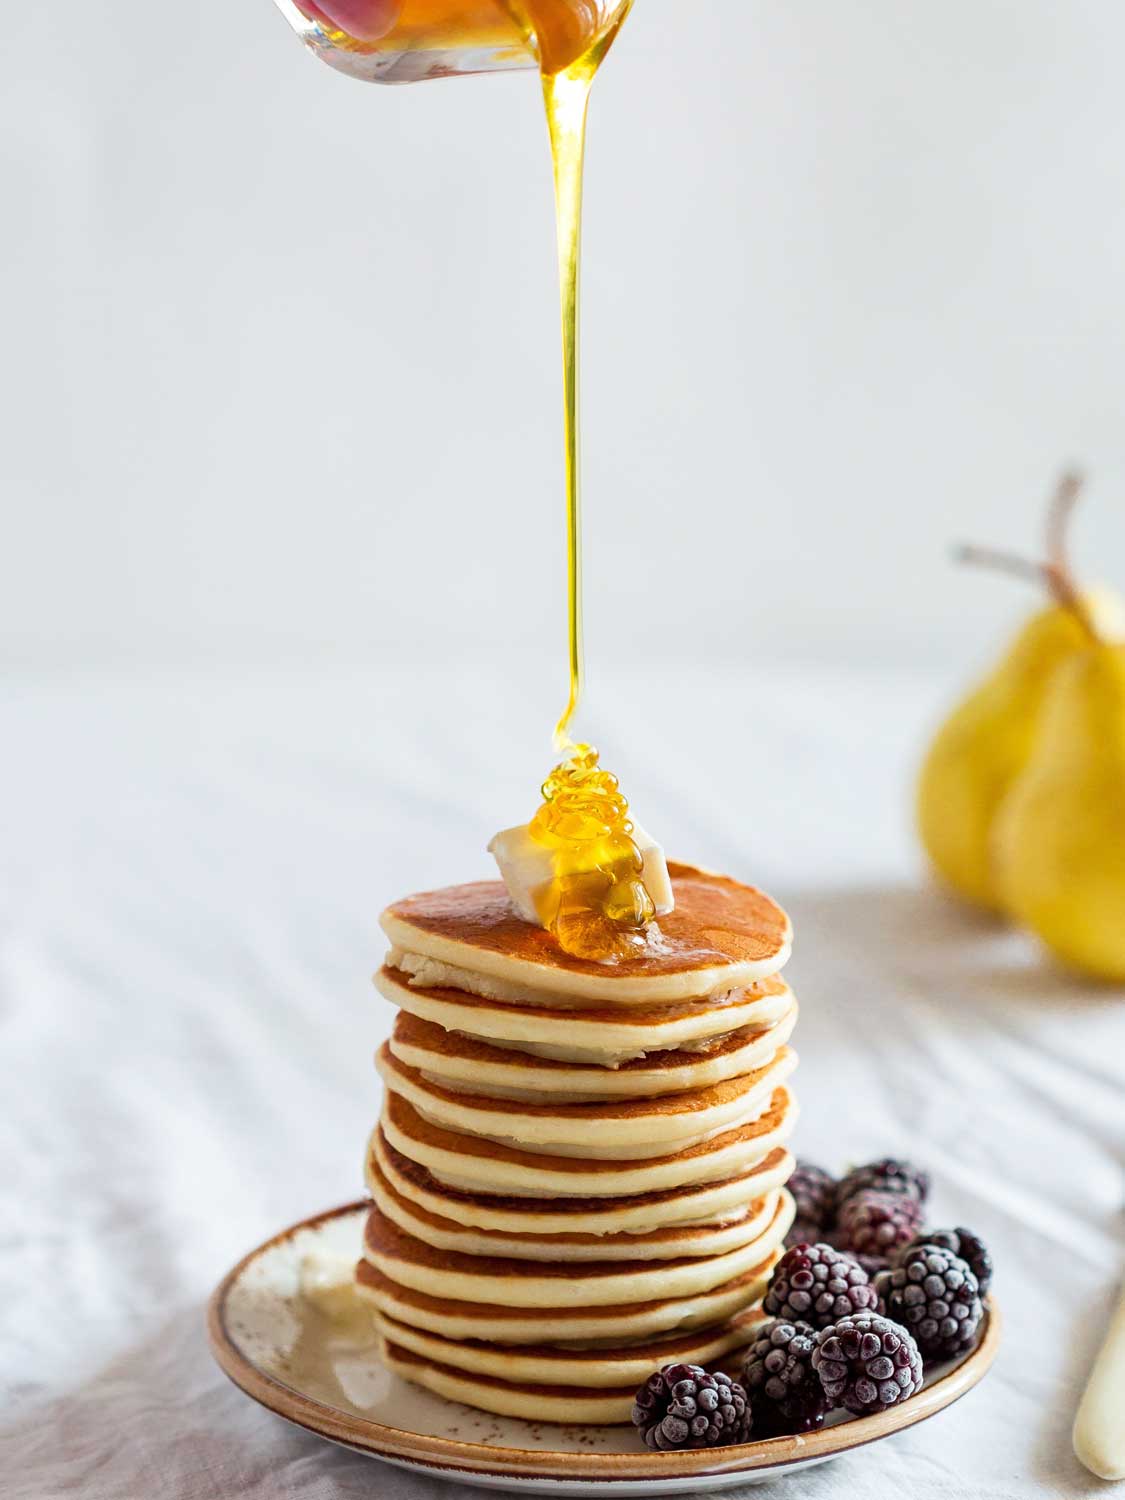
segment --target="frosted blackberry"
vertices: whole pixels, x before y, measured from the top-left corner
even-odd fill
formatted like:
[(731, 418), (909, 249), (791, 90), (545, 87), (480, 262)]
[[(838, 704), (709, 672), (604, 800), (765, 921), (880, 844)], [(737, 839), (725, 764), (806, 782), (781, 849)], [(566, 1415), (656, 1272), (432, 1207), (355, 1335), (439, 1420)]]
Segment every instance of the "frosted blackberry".
[(843, 1319), (819, 1332), (811, 1360), (830, 1405), (839, 1406), (860, 1415), (890, 1408), (908, 1399), (921, 1388), (923, 1380), (922, 1356), (913, 1337), (904, 1327), (878, 1314), (865, 1313)]
[(821, 1238), (821, 1232), (831, 1228), (834, 1220), (837, 1188), (836, 1180), (825, 1170), (810, 1162), (799, 1160), (786, 1185), (797, 1205), (797, 1219), (815, 1227), (817, 1233), (812, 1236), (810, 1241)]
[(822, 1426), (829, 1403), (811, 1362), (817, 1331), (807, 1323), (777, 1319), (764, 1324), (746, 1355), (741, 1379), (751, 1404), (755, 1437), (765, 1438), (785, 1434), (810, 1432)]
[(873, 1283), (878, 1273), (892, 1267), (892, 1261), (885, 1256), (865, 1254), (855, 1254), (853, 1257), (868, 1274), (869, 1278)]
[(820, 1233), (820, 1226), (813, 1221), (797, 1216), (785, 1237), (784, 1243), (787, 1248), (802, 1244), (810, 1244), (816, 1241)]
[(983, 1315), (977, 1279), (967, 1263), (951, 1250), (928, 1242), (907, 1249), (896, 1268), (880, 1273), (875, 1282), (882, 1313), (903, 1325), (913, 1336), (926, 1358), (949, 1358), (970, 1347)]
[(837, 1213), (841, 1210), (846, 1201), (862, 1190), (873, 1190), (906, 1194), (923, 1204), (928, 1197), (930, 1186), (929, 1173), (907, 1161), (893, 1158), (884, 1158), (855, 1168), (841, 1179), (837, 1191)]
[(675, 1363), (666, 1366), (651, 1376), (637, 1391), (631, 1417), (634, 1426), (640, 1430), (647, 1446), (658, 1450), (691, 1449), (725, 1445), (744, 1441), (750, 1430), (750, 1410), (744, 1388), (721, 1371), (711, 1375), (698, 1365)]
[(855, 1255), (889, 1258), (902, 1246), (912, 1240), (920, 1229), (922, 1217), (922, 1203), (906, 1192), (885, 1192), (865, 1188), (847, 1199), (840, 1210), (838, 1237), (847, 1250)]
[(900, 1264), (907, 1253), (917, 1245), (934, 1245), (950, 1250), (967, 1263), (977, 1280), (980, 1296), (985, 1298), (991, 1285), (994, 1269), (991, 1254), (979, 1236), (967, 1229), (961, 1227), (954, 1229), (922, 1231), (895, 1257), (895, 1264)]
[(826, 1244), (799, 1244), (787, 1250), (774, 1267), (763, 1303), (764, 1312), (790, 1322), (806, 1321), (819, 1330), (845, 1315), (876, 1308), (877, 1297), (866, 1273), (851, 1256)]

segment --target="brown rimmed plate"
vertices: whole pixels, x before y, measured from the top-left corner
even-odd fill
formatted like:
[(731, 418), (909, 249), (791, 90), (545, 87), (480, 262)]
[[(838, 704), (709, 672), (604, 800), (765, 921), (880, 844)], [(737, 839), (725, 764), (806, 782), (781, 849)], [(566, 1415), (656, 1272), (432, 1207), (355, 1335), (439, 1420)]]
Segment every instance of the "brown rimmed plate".
[(978, 1344), (960, 1360), (932, 1368), (922, 1391), (900, 1408), (872, 1416), (834, 1421), (817, 1433), (710, 1450), (655, 1454), (640, 1447), (637, 1434), (629, 1427), (570, 1427), (489, 1415), (433, 1395), (392, 1376), (379, 1361), (369, 1313), (358, 1306), (306, 1294), (318, 1268), (347, 1265), (358, 1257), (367, 1202), (355, 1202), (313, 1217), (284, 1230), (244, 1257), (217, 1286), (209, 1305), (209, 1336), (217, 1363), (238, 1387), (273, 1413), (326, 1439), (397, 1466), (485, 1488), (560, 1496), (654, 1496), (693, 1492), (704, 1475), (713, 1490), (781, 1476), (882, 1439), (935, 1415), (975, 1386), (991, 1366), (999, 1344), (1000, 1322), (995, 1305), (990, 1305)]

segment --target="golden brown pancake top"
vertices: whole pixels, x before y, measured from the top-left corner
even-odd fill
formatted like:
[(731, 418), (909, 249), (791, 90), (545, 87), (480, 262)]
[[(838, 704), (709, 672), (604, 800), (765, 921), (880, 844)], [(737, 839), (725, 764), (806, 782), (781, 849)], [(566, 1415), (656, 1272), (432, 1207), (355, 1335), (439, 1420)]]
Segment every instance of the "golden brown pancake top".
[[(624, 1257), (585, 1261), (531, 1260), (489, 1255), (473, 1255), (432, 1246), (403, 1230), (373, 1205), (367, 1217), (364, 1233), (364, 1253), (438, 1271), (451, 1271), (473, 1276), (494, 1276), (519, 1281), (536, 1278), (582, 1280), (633, 1273), (650, 1274), (658, 1270), (671, 1271), (708, 1263), (717, 1257), (684, 1256), (657, 1261)], [(749, 1249), (770, 1231), (786, 1208), (780, 1195), (770, 1220), (751, 1244), (729, 1253)]]
[[(380, 1126), (378, 1130), (378, 1150), (398, 1177), (433, 1196), (449, 1202), (452, 1209), (461, 1204), (482, 1204), (494, 1210), (519, 1213), (523, 1218), (532, 1218), (538, 1213), (545, 1216), (572, 1215), (578, 1220), (591, 1213), (605, 1214), (608, 1205), (629, 1208), (662, 1204), (698, 1195), (703, 1188), (696, 1184), (609, 1199), (601, 1198), (566, 1198), (544, 1199), (478, 1192), (449, 1186), (433, 1176), (427, 1168), (400, 1153), (387, 1139)], [(705, 1184), (705, 1190), (712, 1191), (732, 1181), (744, 1182), (748, 1198), (755, 1193), (754, 1177), (774, 1170), (787, 1155), (786, 1148), (778, 1146), (742, 1174)], [(371, 1156), (372, 1165), (381, 1171), (381, 1165), (374, 1151)]]
[(545, 1095), (543, 1103), (482, 1095), (446, 1088), (395, 1056), (387, 1042), (379, 1050), (378, 1058), (391, 1075), (386, 1087), (394, 1089), (394, 1074), (427, 1095), (458, 1107), (516, 1119), (551, 1119), (597, 1123), (609, 1120), (630, 1121), (672, 1116), (690, 1116), (733, 1104), (759, 1087), (773, 1071), (792, 1061), (795, 1055), (790, 1048), (783, 1046), (764, 1064), (744, 1074), (712, 1084), (665, 1094), (620, 1099), (613, 1097), (598, 1101), (577, 1103), (553, 1102)]
[(738, 1013), (749, 1004), (762, 999), (778, 997), (788, 992), (788, 986), (779, 976), (770, 976), (739, 987), (728, 1002), (724, 1003), (707, 996), (665, 1005), (649, 1006), (634, 1005), (630, 1006), (587, 1004), (551, 1007), (537, 1003), (533, 1006), (478, 997), (467, 992), (445, 987), (415, 985), (406, 972), (384, 964), (381, 972), (400, 987), (448, 1005), (458, 1006), (467, 1012), (466, 1025), (471, 1024), (471, 1012), (483, 1010), (499, 1013), (533, 1015), (536, 1019), (559, 1020), (565, 1024), (578, 1019), (585, 1023), (605, 1021), (616, 1026), (652, 1027), (692, 1017), (705, 1009), (709, 1014), (718, 1009), (730, 1009), (732, 1029), (738, 1025)]
[[(745, 1311), (719, 1325), (681, 1330), (631, 1342), (615, 1347), (577, 1348), (554, 1344), (503, 1344), (474, 1339), (458, 1339), (455, 1343), (466, 1348), (493, 1351), (518, 1357), (602, 1363), (620, 1360), (635, 1360), (639, 1355), (650, 1356), (659, 1364), (679, 1362), (684, 1352), (691, 1352), (709, 1338), (726, 1332), (732, 1327), (748, 1328), (766, 1320), (767, 1315), (759, 1307)], [(393, 1339), (396, 1320), (386, 1313), (387, 1333)], [(443, 1336), (426, 1330), (426, 1337), (440, 1341)], [(396, 1324), (410, 1332), (408, 1325)]]
[[(689, 865), (668, 863), (676, 910), (657, 919), (662, 940), (639, 957), (619, 961), (609, 971), (616, 978), (639, 978), (745, 962), (762, 962), (778, 954), (790, 937), (790, 926), (786, 913), (763, 892), (722, 875), (701, 871)], [(566, 954), (549, 932), (518, 917), (502, 881), (489, 881), (464, 884), (409, 896), (389, 906), (386, 913), (413, 927), (478, 949), (499, 953), (568, 973), (606, 977), (607, 965)]]
[[(505, 1231), (487, 1231), (491, 1239), (515, 1244), (532, 1243), (539, 1245), (594, 1245), (611, 1250), (652, 1244), (683, 1243), (693, 1240), (705, 1240), (717, 1232), (716, 1225), (696, 1225), (692, 1226), (665, 1226), (642, 1234), (622, 1233), (600, 1234), (568, 1232), (544, 1234), (533, 1232)], [(445, 1233), (464, 1234), (481, 1232), (427, 1209), (399, 1194), (382, 1171), (378, 1163), (374, 1160), (371, 1165), (372, 1174), (381, 1191), (409, 1216)], [(724, 1221), (723, 1229), (733, 1228), (735, 1224), (754, 1219), (761, 1215), (766, 1206), (766, 1198), (756, 1198), (746, 1204), (743, 1212), (734, 1219)]]
[[(658, 1298), (641, 1302), (540, 1309), (474, 1302), (437, 1296), (411, 1288), (388, 1277), (368, 1261), (361, 1259), (356, 1263), (355, 1281), (370, 1291), (393, 1298), (395, 1302), (451, 1320), (468, 1315), (495, 1324), (524, 1321), (531, 1317), (549, 1315), (555, 1322), (565, 1318), (578, 1319), (585, 1323), (598, 1320), (617, 1321), (626, 1316), (659, 1310), (678, 1298)], [(758, 1265), (707, 1291), (691, 1295), (692, 1304), (704, 1303), (709, 1299), (719, 1302), (732, 1291), (761, 1279), (777, 1258), (780, 1245)]]
[[(493, 1045), (478, 1039), (453, 1032), (401, 1010), (393, 1027), (392, 1050), (395, 1042), (439, 1056), (446, 1056), (503, 1067), (510, 1071), (512, 1084), (519, 1084), (518, 1074), (530, 1069), (542, 1073), (585, 1074), (593, 1078), (606, 1071), (599, 1064), (583, 1064), (540, 1057)], [(748, 1027), (719, 1034), (700, 1047), (690, 1049), (664, 1049), (624, 1062), (613, 1072), (618, 1076), (626, 1076), (631, 1072), (658, 1072), (699, 1065), (737, 1052), (760, 1039), (776, 1027)]]
[(415, 1141), (457, 1156), (499, 1160), (527, 1168), (530, 1182), (539, 1174), (550, 1172), (551, 1176), (619, 1174), (624, 1170), (649, 1169), (675, 1162), (699, 1159), (780, 1129), (790, 1105), (790, 1095), (783, 1085), (774, 1091), (768, 1110), (752, 1122), (730, 1129), (687, 1148), (671, 1151), (667, 1155), (640, 1160), (588, 1159), (527, 1152), (486, 1139), (450, 1131), (428, 1121), (401, 1095), (388, 1091), (384, 1103), (385, 1117), (404, 1135)]
[[(394, 1342), (393, 1338), (387, 1336), (386, 1345), (389, 1357), (402, 1366), (429, 1368), (453, 1377), (462, 1382), (468, 1382), (502, 1390), (518, 1389), (522, 1393), (547, 1399), (561, 1399), (572, 1403), (583, 1393), (580, 1387), (515, 1381), (454, 1367), (428, 1356), (419, 1355)], [(598, 1396), (625, 1396), (635, 1391), (635, 1382), (622, 1387), (598, 1387)]]

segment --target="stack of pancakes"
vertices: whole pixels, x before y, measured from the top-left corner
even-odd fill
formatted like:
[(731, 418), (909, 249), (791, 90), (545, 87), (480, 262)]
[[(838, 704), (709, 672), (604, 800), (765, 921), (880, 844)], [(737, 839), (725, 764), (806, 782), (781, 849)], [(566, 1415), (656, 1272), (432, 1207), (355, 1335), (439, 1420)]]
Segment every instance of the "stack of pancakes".
[(784, 1146), (797, 1112), (786, 1082), (797, 1060), (789, 1044), (797, 1003), (777, 974), (791, 951), (789, 919), (766, 895), (721, 876), (671, 864), (676, 905), (641, 958), (603, 965), (567, 956), (548, 933), (516, 917), (502, 883), (477, 883), (414, 896), (389, 907), (381, 921), (392, 947), (376, 986), (400, 1009), (392, 1035), (376, 1058), (386, 1089), (382, 1118), (370, 1141), (365, 1172), (372, 1200), (356, 1290), (375, 1307), (386, 1365), (432, 1391), (496, 1413), (557, 1421), (627, 1422), (637, 1384), (668, 1361), (714, 1362), (751, 1339), (761, 1297), (795, 1210), (784, 1185), (794, 1163)]

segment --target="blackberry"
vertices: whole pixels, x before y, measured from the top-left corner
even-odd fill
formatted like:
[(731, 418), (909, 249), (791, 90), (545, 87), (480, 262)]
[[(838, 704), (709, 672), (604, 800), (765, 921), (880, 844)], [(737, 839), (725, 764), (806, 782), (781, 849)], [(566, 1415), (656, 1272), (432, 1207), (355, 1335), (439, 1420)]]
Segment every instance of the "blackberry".
[(893, 1158), (884, 1158), (855, 1168), (840, 1181), (837, 1191), (837, 1212), (841, 1211), (844, 1204), (858, 1192), (870, 1189), (909, 1195), (921, 1203), (926, 1202), (930, 1187), (929, 1173), (907, 1161)]
[(884, 1256), (865, 1254), (855, 1254), (853, 1257), (868, 1274), (869, 1278), (873, 1283), (878, 1273), (891, 1268), (893, 1263), (890, 1259)]
[(751, 1422), (749, 1405), (744, 1388), (724, 1373), (709, 1374), (700, 1366), (674, 1362), (653, 1374), (637, 1391), (631, 1417), (634, 1426), (640, 1430), (647, 1446), (658, 1450), (695, 1449), (742, 1442), (749, 1435)]
[(857, 1253), (850, 1249), (847, 1234), (838, 1226), (825, 1237), (831, 1246), (849, 1255), (865, 1270), (872, 1281), (879, 1271), (890, 1268), (894, 1262), (893, 1256), (879, 1254)]
[(991, 1285), (994, 1269), (991, 1254), (982, 1240), (970, 1230), (960, 1227), (954, 1229), (926, 1231), (920, 1233), (896, 1255), (894, 1264), (901, 1264), (905, 1256), (916, 1246), (933, 1245), (949, 1250), (966, 1262), (976, 1278), (981, 1298), (986, 1296)]
[(909, 1329), (926, 1358), (949, 1358), (970, 1346), (983, 1316), (977, 1279), (967, 1263), (952, 1251), (932, 1243), (922, 1243), (905, 1251), (896, 1268), (880, 1273), (875, 1282), (882, 1312)]
[(785, 1434), (810, 1432), (822, 1426), (828, 1407), (828, 1401), (812, 1363), (817, 1331), (807, 1323), (776, 1319), (762, 1325), (756, 1339), (747, 1352), (741, 1378), (752, 1406), (755, 1437), (766, 1438)]
[(806, 1321), (816, 1328), (823, 1328), (841, 1316), (876, 1309), (877, 1297), (866, 1273), (851, 1256), (826, 1244), (798, 1244), (787, 1250), (774, 1267), (763, 1303), (764, 1311), (788, 1322)]
[(819, 1231), (830, 1229), (834, 1220), (837, 1185), (835, 1179), (825, 1170), (810, 1162), (799, 1160), (786, 1185), (797, 1205), (797, 1222), (805, 1221), (819, 1232), (810, 1239), (820, 1238)]
[(787, 1248), (802, 1244), (810, 1244), (816, 1241), (820, 1231), (819, 1225), (813, 1221), (797, 1216), (785, 1237), (784, 1243)]
[(913, 1336), (900, 1325), (878, 1314), (866, 1313), (844, 1318), (819, 1332), (811, 1360), (829, 1403), (861, 1415), (893, 1407), (909, 1398), (921, 1388), (923, 1380), (922, 1358)]
[(913, 1239), (921, 1226), (922, 1214), (921, 1202), (905, 1192), (886, 1192), (864, 1188), (845, 1201), (840, 1211), (839, 1238), (850, 1254), (888, 1258), (900, 1247)]

